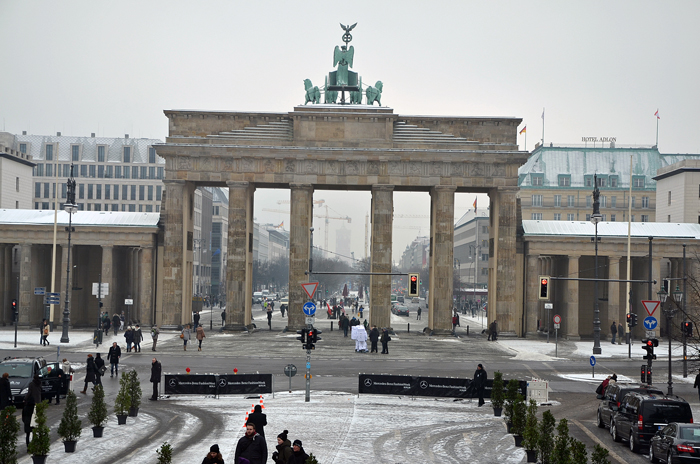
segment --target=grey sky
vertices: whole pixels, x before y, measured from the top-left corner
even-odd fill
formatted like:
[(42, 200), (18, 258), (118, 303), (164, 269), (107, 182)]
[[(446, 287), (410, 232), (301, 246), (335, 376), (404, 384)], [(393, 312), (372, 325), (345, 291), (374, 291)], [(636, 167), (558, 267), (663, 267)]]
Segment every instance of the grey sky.
[[(581, 143), (581, 136), (614, 136), (619, 144), (654, 144), (656, 128), (655, 110), (660, 112), (659, 149), (664, 153), (699, 153), (700, 63), (700, 1), (500, 1), (303, 2), (267, 1), (36, 1), (2, 0), (0, 38), (0, 117), (5, 131), (49, 134), (58, 131), (68, 134), (165, 138), (168, 129), (163, 109), (191, 109), (286, 112), (303, 102), (303, 79), (308, 78), (317, 86), (332, 67), (332, 49), (342, 41), (339, 23), (354, 23), (355, 68), (365, 83), (384, 82), (383, 102), (399, 114), (521, 117), (527, 128), (527, 147), (530, 151), (542, 135), (542, 107), (546, 107), (545, 143)], [(358, 257), (364, 255), (364, 218), (369, 209), (369, 193), (319, 192), (315, 198), (323, 198), (336, 212), (353, 217), (352, 249)], [(259, 221), (281, 222), (285, 215), (263, 212), (261, 208), (278, 208), (277, 199), (288, 199), (287, 191), (257, 192), (255, 213)], [(396, 214), (429, 214), (428, 194), (396, 194)], [(396, 229), (394, 247), (395, 260), (418, 230)], [(474, 195), (458, 195), (458, 216), (473, 204)], [(428, 220), (395, 221), (397, 225), (421, 226), (427, 234)], [(342, 221), (331, 221), (330, 247), (334, 250), (335, 230)], [(489, 201), (480, 195), (479, 206)]]

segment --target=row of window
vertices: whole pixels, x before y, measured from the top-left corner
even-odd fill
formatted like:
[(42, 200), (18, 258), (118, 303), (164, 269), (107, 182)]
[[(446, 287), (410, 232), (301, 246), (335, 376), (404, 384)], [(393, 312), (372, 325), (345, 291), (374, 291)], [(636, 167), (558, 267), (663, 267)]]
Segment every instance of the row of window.
[[(597, 186), (600, 188), (617, 188), (620, 186), (619, 181), (619, 177), (616, 175), (598, 175), (597, 180)], [(536, 173), (534, 174), (530, 174), (532, 186), (544, 186), (544, 174), (540, 173)], [(571, 175), (567, 174), (558, 175), (558, 187), (571, 187)], [(645, 188), (645, 176), (632, 176), (632, 184), (633, 188)], [(594, 179), (594, 175), (584, 175), (584, 186), (593, 188)]]
[[(153, 201), (155, 192), (155, 201), (162, 201), (162, 185), (122, 185), (120, 190), (120, 185), (102, 184), (77, 184), (76, 199), (101, 200), (101, 199), (110, 200), (126, 200)], [(55, 184), (48, 182), (35, 182), (35, 198), (53, 198), (55, 195)], [(67, 198), (67, 186), (65, 183), (61, 185), (61, 198)]]
[[(562, 204), (562, 195), (554, 195), (554, 199), (553, 206), (558, 207), (576, 207), (576, 195), (568, 195), (566, 204)], [(605, 207), (616, 208), (617, 206), (617, 196), (609, 196), (609, 202), (607, 196), (602, 195), (599, 197), (600, 207)], [(532, 195), (532, 201), (531, 205), (541, 207), (543, 206), (543, 195)], [(650, 208), (650, 203), (648, 195), (641, 197), (641, 203), (640, 208)], [(586, 196), (586, 207), (592, 207), (592, 196)], [(632, 207), (637, 207), (636, 197), (631, 197)], [(670, 203), (670, 191), (669, 193), (669, 205)], [(620, 205), (620, 207), (626, 207), (626, 205)]]
[[(153, 179), (164, 179), (164, 167), (142, 166), (101, 165), (82, 165), (74, 165), (72, 176), (75, 177), (92, 178)], [(36, 177), (54, 177), (56, 174), (53, 169), (58, 169), (58, 175), (62, 177), (71, 177), (70, 164), (40, 163), (34, 167), (33, 175)]]
[[(543, 213), (531, 213), (531, 220), (543, 220)], [(575, 221), (575, 213), (566, 213), (566, 221)], [(553, 220), (557, 221), (562, 220), (562, 213), (554, 213)], [(649, 215), (641, 215), (641, 222), (649, 222)], [(616, 222), (616, 214), (611, 214), (609, 222)], [(605, 222), (607, 221), (607, 214), (602, 214), (602, 221)], [(591, 214), (586, 214), (586, 221), (589, 222), (591, 218)], [(635, 215), (631, 215), (631, 222), (635, 222)]]
[[(78, 203), (77, 205), (79, 210), (84, 211), (108, 211), (137, 212), (149, 212), (160, 212), (160, 205), (153, 205), (145, 204), (147, 205), (139, 204), (140, 205), (132, 204), (117, 204), (104, 204), (104, 210), (102, 204), (98, 203)], [(35, 209), (47, 210), (55, 208), (55, 203), (45, 202), (35, 202)], [(59, 203), (60, 210), (64, 208), (65, 203)]]
[[(44, 158), (46, 161), (50, 161), (54, 160), (54, 153), (56, 150), (56, 144), (44, 144)], [(77, 162), (81, 161), (82, 145), (71, 145), (71, 159), (73, 162)], [(127, 163), (132, 162), (132, 146), (126, 146), (122, 148), (122, 154), (121, 158), (122, 162)], [(105, 162), (106, 152), (109, 146), (103, 145), (97, 145), (97, 162)], [(155, 148), (149, 146), (148, 153), (148, 163), (152, 164), (156, 164), (156, 155)], [(19, 151), (25, 154), (27, 153), (28, 145), (27, 143), (19, 143)]]

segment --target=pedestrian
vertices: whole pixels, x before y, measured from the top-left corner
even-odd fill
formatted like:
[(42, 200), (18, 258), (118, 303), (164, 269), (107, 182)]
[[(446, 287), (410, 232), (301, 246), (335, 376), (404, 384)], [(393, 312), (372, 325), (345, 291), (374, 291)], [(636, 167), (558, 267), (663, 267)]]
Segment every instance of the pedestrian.
[(452, 318), (452, 327), (453, 327), (452, 331), (453, 333), (455, 332), (458, 321), (458, 317), (456, 311), (455, 311)]
[(124, 311), (122, 311), (119, 317), (119, 329), (123, 331), (125, 323), (125, 316)]
[(159, 333), (160, 332), (157, 325), (154, 325), (151, 330), (151, 335), (153, 343), (152, 346), (152, 351), (156, 351), (156, 347), (158, 339)]
[(203, 327), (199, 325), (196, 330), (196, 338), (198, 341), (198, 351), (202, 351), (202, 342), (206, 335), (205, 335)]
[(86, 370), (86, 374), (85, 378), (84, 389), (79, 393), (86, 394), (88, 383), (95, 383), (96, 369), (94, 359), (92, 354), (88, 354), (87, 357)]
[(94, 361), (95, 369), (95, 378), (94, 385), (103, 385), (101, 380), (102, 376), (106, 373), (105, 361), (101, 357), (100, 353), (96, 353)]
[(180, 337), (183, 341), (183, 350), (186, 351), (187, 343), (190, 339), (190, 327), (188, 323), (182, 330)]
[(130, 352), (131, 352), (131, 347), (133, 343), (133, 333), (132, 328), (130, 325), (126, 330), (124, 334), (124, 336), (126, 340), (127, 350), (125, 351)]
[(363, 313), (364, 309), (362, 305), (361, 305), (358, 310), (359, 316), (359, 318), (363, 318)]
[(5, 372), (0, 379), (0, 410), (4, 410), (8, 406), (12, 405), (13, 401), (10, 382), (9, 381), (9, 373)]
[(48, 322), (45, 318), (43, 322), (42, 344), (42, 345), (46, 346), (50, 345), (48, 338), (50, 331), (50, 327)]
[(271, 328), (272, 314), (272, 310), (268, 305), (267, 314), (267, 319), (270, 332), (272, 330)]
[(699, 400), (700, 398), (700, 369), (695, 379), (694, 388), (697, 388), (698, 390)]
[(419, 306), (417, 310), (417, 320), (421, 320), (421, 317), (422, 309), (419, 304)]
[(617, 326), (615, 322), (616, 321), (613, 321), (610, 330), (611, 330), (612, 338), (611, 344), (615, 344), (616, 335), (617, 333)]
[[(59, 386), (61, 387), (55, 396), (56, 401), (56, 405), (59, 405), (60, 403), (61, 392), (63, 391), (63, 387), (65, 378), (64, 372), (61, 367), (61, 364), (57, 364), (57, 368), (55, 370), (55, 375), (59, 380)], [(53, 396), (48, 396), (48, 404), (51, 404)], [(52, 374), (54, 373), (52, 370)]]
[(297, 439), (293, 443), (292, 451), (292, 456), (288, 459), (288, 464), (305, 464), (309, 456), (305, 452), (302, 446), (302, 441)]
[(136, 324), (134, 330), (133, 329), (133, 334), (134, 352), (141, 352), (141, 348), (140, 345), (142, 340), (143, 342), (143, 336), (142, 331), (139, 324)]
[(115, 313), (112, 319), (112, 324), (114, 332), (115, 337), (116, 336), (120, 326), (121, 322), (121, 320), (118, 314)]
[(618, 344), (621, 345), (621, 342), (624, 337), (625, 344), (627, 344), (627, 341), (625, 337), (624, 336), (624, 327), (621, 321), (619, 322), (618, 323)]
[(210, 447), (210, 452), (207, 454), (201, 464), (224, 464), (224, 460), (219, 448), (218, 444), (215, 444)]
[(272, 455), (273, 461), (277, 464), (286, 464), (293, 453), (292, 446), (291, 442), (288, 439), (288, 430), (285, 430), (277, 436), (277, 440), (276, 451)]
[(161, 363), (154, 357), (152, 361), (151, 374), (150, 381), (153, 385), (153, 394), (149, 399), (155, 402), (158, 398), (158, 385), (161, 379), (162, 367)]
[(22, 420), (24, 424), (24, 430), (26, 434), (26, 444), (29, 445), (29, 437), (33, 430), (35, 423), (34, 411), (35, 405), (41, 402), (41, 381), (39, 375), (35, 374), (28, 387), (28, 390), (24, 399), (24, 406), (22, 412)]
[(116, 341), (112, 343), (114, 344), (110, 348), (108, 352), (108, 360), (111, 366), (110, 371), (111, 373), (110, 377), (114, 377), (115, 371), (118, 378), (118, 365), (120, 358), (121, 354), (121, 350)]
[(194, 324), (193, 328), (195, 329), (199, 326), (200, 316), (199, 311), (198, 311), (194, 313), (194, 315), (193, 320)]
[(253, 422), (248, 421), (246, 425), (246, 430), (244, 436), (240, 438), (237, 444), (234, 457), (234, 462), (237, 464), (246, 461), (240, 461), (239, 458), (244, 458), (251, 464), (262, 464), (267, 462), (267, 455), (268, 453), (266, 443), (263, 437), (256, 432), (255, 425)]
[(221, 313), (222, 327), (226, 326), (225, 325), (226, 317), (226, 312), (224, 309)]
[(380, 339), (382, 346), (383, 349), (382, 354), (389, 354), (388, 347), (388, 342), (391, 341), (391, 336), (390, 338), (389, 333), (387, 327), (382, 329), (382, 334)]
[(485, 403), (483, 398), (484, 394), (484, 390), (487, 379), (487, 373), (481, 364), (479, 364), (474, 374), (473, 381), (473, 392), (477, 394), (478, 398), (478, 406), (481, 407)]
[(595, 392), (599, 395), (604, 396), (605, 392), (605, 390), (607, 387), (612, 377), (613, 376), (607, 376), (607, 378), (601, 382), (597, 388)]
[(248, 417), (248, 422), (254, 423), (255, 425), (256, 432), (264, 438), (265, 436), (264, 430), (264, 426), (267, 425), (266, 414), (263, 413), (261, 405), (257, 404), (254, 408), (254, 412), (250, 413)]
[(46, 323), (46, 319), (44, 318), (41, 323), (40, 326), (40, 343), (43, 347), (44, 343), (44, 327)]
[(494, 319), (489, 326), (488, 331), (488, 336), (487, 340), (497, 341), (497, 323)]
[(343, 331), (344, 335), (344, 337), (348, 337), (349, 324), (349, 320), (347, 316), (344, 313), (341, 319), (341, 327)]

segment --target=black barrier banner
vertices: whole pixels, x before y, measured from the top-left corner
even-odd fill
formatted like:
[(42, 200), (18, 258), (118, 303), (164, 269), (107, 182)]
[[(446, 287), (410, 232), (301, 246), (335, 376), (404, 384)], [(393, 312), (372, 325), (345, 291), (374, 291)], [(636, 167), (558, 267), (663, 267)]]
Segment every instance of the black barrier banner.
[[(472, 380), (461, 378), (448, 378), (413, 376), (359, 374), (359, 394), (382, 394), (439, 397), (468, 398), (477, 398), (477, 392), (472, 387)], [(490, 398), (493, 382), (490, 378), (486, 383), (484, 390), (484, 398)], [(520, 392), (525, 398), (527, 393), (527, 382), (519, 380)]]
[(220, 375), (216, 374), (165, 374), (165, 394), (195, 394), (206, 395), (229, 394), (261, 394), (272, 393), (272, 374), (242, 374), (238, 375), (228, 374), (224, 374)]

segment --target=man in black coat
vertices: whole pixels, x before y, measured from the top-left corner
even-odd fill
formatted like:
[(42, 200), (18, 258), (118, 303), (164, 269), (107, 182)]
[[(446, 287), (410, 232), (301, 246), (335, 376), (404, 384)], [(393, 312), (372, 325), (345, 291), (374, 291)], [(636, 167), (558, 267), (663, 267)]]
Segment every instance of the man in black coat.
[(153, 395), (149, 399), (155, 402), (158, 398), (158, 385), (160, 382), (161, 377), (162, 369), (161, 363), (155, 358), (153, 358), (152, 362), (150, 382), (153, 384)]
[(12, 405), (13, 401), (10, 382), (9, 381), (9, 373), (5, 372), (0, 379), (0, 410), (4, 410), (8, 406)]
[(195, 329), (198, 327), (200, 319), (200, 315), (199, 312), (195, 312), (194, 316), (193, 317), (194, 326), (192, 327)]
[(240, 438), (237, 444), (235, 453), (234, 462), (238, 463), (241, 457), (245, 458), (252, 464), (263, 464), (267, 462), (267, 454), (268, 456), (267, 446), (264, 438), (256, 432), (254, 423), (248, 421), (246, 425), (246, 431), (244, 436)]
[(484, 390), (487, 378), (487, 372), (483, 368), (482, 364), (478, 364), (478, 366), (474, 374), (473, 381), (473, 391), (477, 394), (479, 401), (478, 406), (481, 407), (485, 403), (483, 397)]
[(380, 336), (379, 331), (376, 326), (377, 325), (373, 325), (371, 330), (369, 334), (369, 338), (371, 342), (371, 353), (377, 353), (378, 349), (377, 344)]
[(121, 354), (121, 350), (117, 343), (118, 342), (113, 342), (113, 346), (109, 350), (108, 355), (108, 359), (111, 365), (110, 373), (111, 372), (110, 378), (114, 376), (116, 369), (116, 374), (118, 378), (118, 365)]
[(115, 313), (112, 319), (112, 323), (114, 331), (114, 335), (116, 336), (121, 323), (121, 320), (119, 316)]
[(264, 438), (265, 436), (264, 430), (264, 426), (267, 425), (266, 415), (262, 411), (262, 407), (259, 405), (255, 405), (253, 413), (249, 414), (248, 419), (248, 423), (252, 422), (255, 426), (256, 432)]

